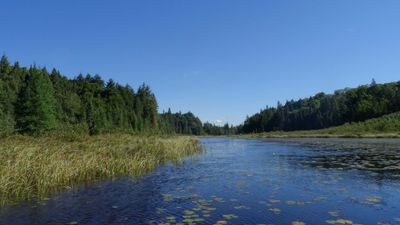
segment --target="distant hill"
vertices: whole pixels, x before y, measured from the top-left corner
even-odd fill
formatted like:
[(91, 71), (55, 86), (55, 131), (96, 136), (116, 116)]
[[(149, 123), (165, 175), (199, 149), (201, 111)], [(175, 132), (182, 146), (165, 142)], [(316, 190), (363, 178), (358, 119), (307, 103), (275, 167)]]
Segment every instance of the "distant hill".
[(268, 107), (246, 119), (242, 127), (240, 127), (240, 133), (255, 133), (277, 131), (285, 131), (308, 130), (321, 129), (341, 125), (346, 123), (359, 122), (400, 111), (400, 82), (395, 82), (383, 84), (378, 84), (373, 80), (370, 85), (363, 85), (356, 88), (348, 88), (336, 91), (332, 94), (319, 93), (311, 97), (297, 100), (292, 100), (288, 101), (284, 104), (278, 103), (277, 107)]

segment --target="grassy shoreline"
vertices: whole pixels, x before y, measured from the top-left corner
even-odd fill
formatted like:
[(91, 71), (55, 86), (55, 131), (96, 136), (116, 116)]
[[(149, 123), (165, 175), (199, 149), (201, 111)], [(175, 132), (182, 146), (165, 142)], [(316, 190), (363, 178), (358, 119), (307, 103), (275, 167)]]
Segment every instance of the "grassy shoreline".
[(112, 135), (86, 136), (75, 138), (54, 137), (50, 136), (46, 137), (13, 136), (0, 139), (0, 205), (32, 198), (42, 198), (59, 191), (68, 190), (77, 185), (107, 178), (114, 178), (124, 176), (138, 176), (153, 169), (158, 165), (170, 161), (177, 163), (184, 157), (203, 150), (197, 138), (177, 136), (170, 137), (146, 136), (138, 136), (123, 134), (114, 134)]
[(344, 125), (317, 130), (297, 131), (292, 131), (286, 132), (280, 131), (250, 134), (242, 135), (242, 137), (267, 138), (400, 138), (400, 112), (389, 114), (376, 118), (360, 122), (350, 123), (344, 124)]
[(367, 134), (357, 133), (333, 134), (325, 133), (310, 132), (304, 131), (294, 131), (292, 132), (275, 132), (259, 133), (239, 135), (238, 135), (234, 137), (249, 138), (400, 138), (400, 134), (396, 133), (371, 133)]

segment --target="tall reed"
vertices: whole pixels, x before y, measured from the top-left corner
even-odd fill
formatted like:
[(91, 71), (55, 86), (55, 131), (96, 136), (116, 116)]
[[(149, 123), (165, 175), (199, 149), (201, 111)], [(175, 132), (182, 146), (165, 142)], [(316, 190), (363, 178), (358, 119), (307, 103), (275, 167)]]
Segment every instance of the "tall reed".
[(152, 136), (148, 137), (123, 134), (115, 134), (113, 135), (85, 136), (77, 138), (69, 138), (49, 136), (45, 137), (11, 136), (0, 140), (0, 204), (5, 204), (13, 201), (24, 200), (34, 197), (40, 198), (64, 189), (70, 189), (75, 185), (106, 178), (113, 178), (130, 175), (135, 176), (140, 175), (154, 168), (159, 164), (169, 161), (177, 162), (184, 157), (201, 150), (201, 147), (197, 139), (188, 137), (162, 137)]

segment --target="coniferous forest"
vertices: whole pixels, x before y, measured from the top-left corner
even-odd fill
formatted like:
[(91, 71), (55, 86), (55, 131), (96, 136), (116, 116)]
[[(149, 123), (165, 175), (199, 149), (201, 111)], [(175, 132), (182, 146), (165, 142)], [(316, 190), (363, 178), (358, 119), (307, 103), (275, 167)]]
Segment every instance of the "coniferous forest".
[(359, 86), (358, 88), (348, 88), (336, 91), (332, 94), (319, 93), (311, 97), (297, 100), (297, 101), (292, 100), (288, 101), (284, 104), (278, 102), (277, 107), (267, 107), (259, 112), (247, 118), (240, 130), (241, 133), (254, 133), (276, 131), (284, 131), (307, 130), (320, 129), (355, 122), (361, 122), (373, 118), (400, 111), (400, 82), (395, 82), (383, 84), (377, 84), (373, 79), (371, 84)]
[(198, 135), (208, 134), (213, 135), (225, 135), (237, 133), (235, 128), (227, 124), (222, 127), (207, 123), (203, 124), (193, 113), (173, 113), (169, 110), (159, 114), (157, 101), (149, 86), (143, 84), (136, 91), (129, 85), (123, 86), (111, 80), (106, 82), (98, 75), (79, 75), (71, 80), (55, 69), (50, 72), (45, 68), (41, 68), (34, 66), (28, 68), (20, 66), (18, 62), (11, 64), (5, 55), (0, 59), (0, 136), (5, 136), (16, 133), (37, 135), (50, 131), (54, 131), (95, 134), (120, 132), (133, 133), (152, 133)]
[(157, 101), (149, 86), (142, 84), (136, 91), (129, 85), (122, 86), (110, 79), (107, 83), (98, 75), (79, 75), (71, 80), (55, 69), (50, 72), (45, 68), (41, 68), (34, 66), (28, 68), (20, 66), (18, 62), (11, 64), (4, 55), (0, 61), (0, 136), (5, 136), (16, 133), (29, 134), (41, 134), (48, 131), (74, 132), (94, 134), (120, 132), (133, 133), (142, 133), (147, 132), (169, 134), (204, 135), (229, 135), (241, 133), (253, 133), (277, 131), (313, 130), (331, 127), (353, 122), (360, 122), (395, 112), (400, 111), (400, 82), (378, 84), (374, 80), (368, 85), (363, 85), (356, 88), (348, 88), (336, 91), (332, 94), (319, 93), (309, 98), (288, 101), (284, 104), (278, 103), (276, 107), (267, 107), (259, 112), (247, 118), (242, 125), (232, 126), (228, 124), (218, 126), (208, 122), (204, 123), (192, 113), (173, 113), (169, 110), (159, 114)]
[(191, 112), (185, 113), (173, 113), (169, 109), (168, 112), (163, 112), (160, 116), (160, 128), (162, 132), (167, 134), (174, 133), (178, 134), (197, 135), (232, 135), (238, 133), (238, 127), (233, 126), (226, 123), (222, 126), (215, 125), (209, 122), (202, 123), (202, 121)]
[(43, 68), (32, 66), (28, 68), (22, 67), (16, 62), (12, 66), (4, 55), (0, 62), (0, 135), (2, 136), (14, 133), (39, 134), (53, 130), (70, 130), (95, 134), (118, 131), (127, 132), (141, 132), (153, 130), (157, 130), (159, 125), (156, 98), (147, 85), (141, 85), (136, 92), (129, 85), (123, 86), (111, 80), (104, 82), (99, 75), (80, 75), (72, 79), (68, 79), (55, 69), (50, 72)]

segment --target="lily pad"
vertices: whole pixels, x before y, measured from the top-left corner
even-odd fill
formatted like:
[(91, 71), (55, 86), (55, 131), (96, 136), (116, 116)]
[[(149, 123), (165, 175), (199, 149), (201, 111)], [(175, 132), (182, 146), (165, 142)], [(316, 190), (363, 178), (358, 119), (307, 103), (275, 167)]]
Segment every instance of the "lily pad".
[(296, 205), (296, 202), (294, 201), (288, 200), (290, 201), (286, 201), (286, 204), (289, 205)]
[(364, 200), (365, 203), (368, 204), (378, 204), (382, 202), (382, 198), (378, 196), (367, 196)]
[(194, 213), (194, 212), (189, 210), (185, 210), (184, 213), (184, 214), (189, 215), (195, 214)]
[(273, 213), (278, 215), (279, 214), (281, 213), (281, 209), (277, 208), (270, 208), (269, 211), (273, 212)]
[(328, 213), (328, 214), (334, 217), (338, 217), (339, 216), (337, 211), (331, 211), (329, 212)]
[(238, 216), (234, 214), (227, 214), (223, 215), (224, 218), (228, 220), (236, 218), (238, 218)]
[(353, 221), (345, 219), (340, 219), (336, 220), (327, 220), (326, 223), (331, 224), (336, 224), (334, 225), (339, 224), (337, 225), (345, 224), (349, 224), (354, 225), (353, 222)]
[(293, 220), (292, 225), (307, 225), (303, 222), (298, 220), (294, 221)]

